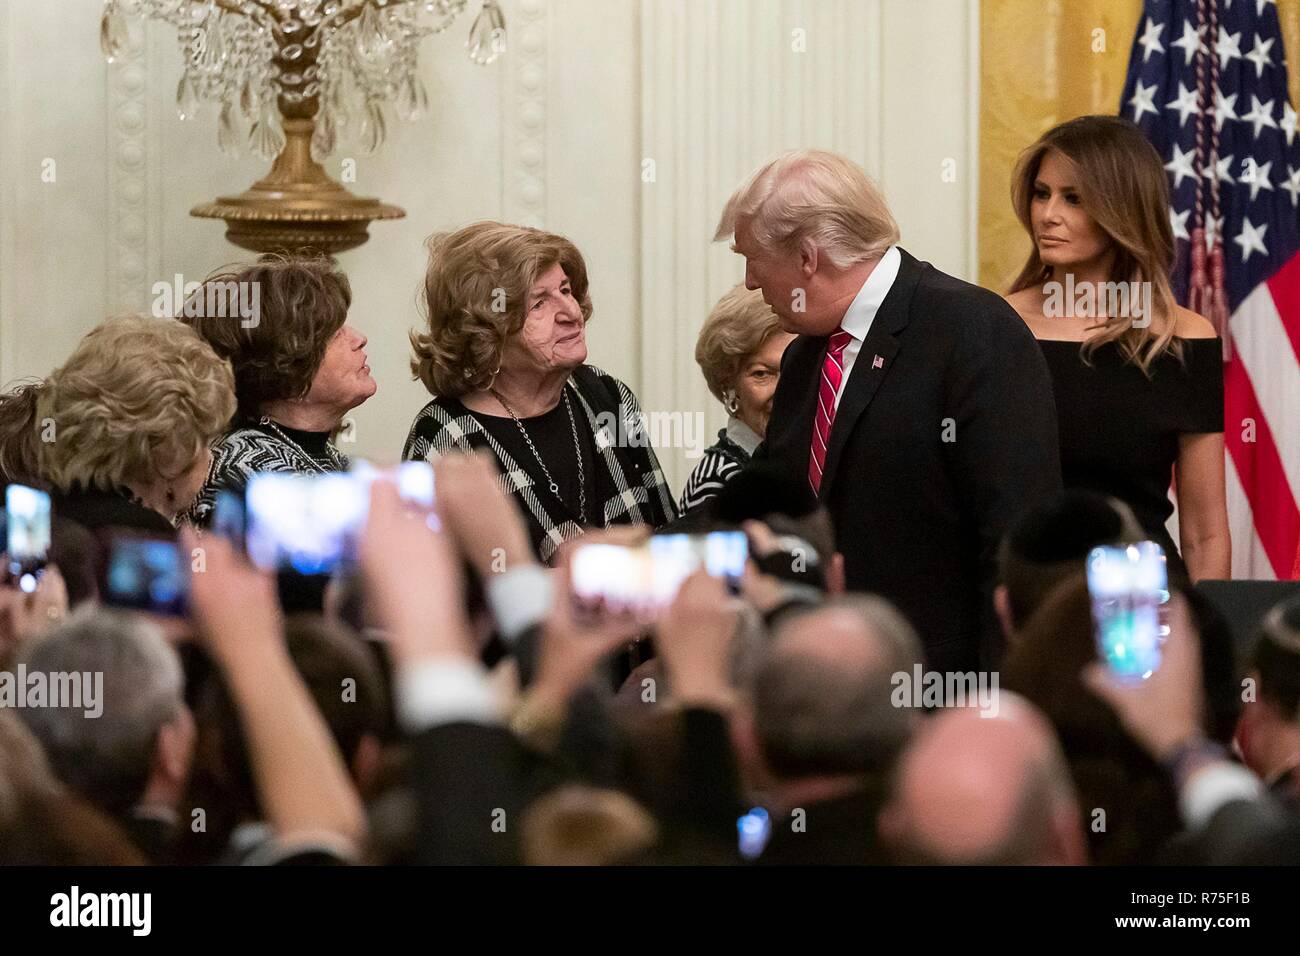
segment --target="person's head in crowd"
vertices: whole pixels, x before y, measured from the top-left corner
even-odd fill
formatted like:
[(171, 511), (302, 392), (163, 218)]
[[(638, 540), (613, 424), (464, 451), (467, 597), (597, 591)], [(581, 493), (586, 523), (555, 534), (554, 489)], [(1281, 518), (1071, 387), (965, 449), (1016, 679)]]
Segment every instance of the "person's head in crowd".
[(1060, 583), (1021, 629), (1001, 666), (1001, 688), (1024, 696), (1044, 713), (1055, 729), (1074, 778), (1093, 861), (1099, 864), (1150, 864), (1162, 848), (1180, 829), (1176, 795), (1165, 771), (1124, 728), (1114, 710), (1085, 686), (1081, 675), (1086, 665), (1098, 659), (1090, 597), (1083, 569)]
[(58, 624), (66, 615), (69, 607), (67, 589), (58, 566), (52, 563), (44, 569), (32, 591), (25, 591), (15, 582), (0, 582), (0, 671), (11, 669), (16, 656), (23, 647), (41, 638)]
[(846, 304), (863, 284), (862, 265), (877, 260), (899, 240), (899, 229), (881, 192), (860, 167), (841, 155), (821, 150), (805, 149), (784, 153), (761, 167), (739, 186), (727, 202), (715, 232), (715, 242), (732, 237), (734, 250), (746, 258), (745, 287), (760, 291), (788, 333), (829, 336), (839, 325)]
[(19, 384), (0, 396), (0, 493), (8, 483), (24, 484), (30, 487), (45, 488), (45, 482), (42, 476), (39, 453), (40, 441), (39, 423), (36, 414), (37, 404), (45, 383), (39, 381)]
[(147, 862), (118, 828), (102, 813), (66, 789), (53, 775), (41, 746), (13, 709), (0, 708), (0, 866), (87, 866), (136, 865)]
[(117, 819), (125, 821), (143, 808), (173, 814), (183, 793), (193, 757), (195, 731), (193, 719), (184, 702), (184, 677), (178, 656), (159, 630), (141, 615), (87, 605), (70, 615), (59, 627), (25, 647), (18, 657), (29, 673), (76, 675), (82, 687), (81, 705), (23, 709), (20, 714), (44, 748), (58, 779)]
[(223, 432), (234, 411), (233, 381), (229, 365), (189, 328), (171, 319), (130, 316), (107, 320), (83, 337), (67, 361), (39, 387), (36, 402), (22, 401), (26, 422), (5, 425), (9, 442), (0, 459), (27, 454), (12, 451), (26, 446), (32, 434), (45, 437), (38, 444), (39, 475), (51, 486), (64, 494), (79, 489), (119, 492), (173, 521), (188, 509), (209, 473), (212, 443)]
[(360, 639), (343, 625), (333, 623), (318, 615), (298, 614), (286, 621), (286, 637), (291, 658), (332, 733), (362, 797), (372, 794), (380, 771), (381, 741), (386, 736), (388, 715), (387, 690), (379, 667)]
[[(1012, 179), (1012, 202), (1021, 224), (1035, 243), (1010, 292), (1039, 287), (1049, 281), (1064, 282), (1068, 273), (1084, 277), (1102, 274), (1111, 282), (1143, 283), (1152, 290), (1152, 311), (1171, 319), (1178, 309), (1168, 277), (1174, 262), (1175, 240), (1169, 214), (1169, 190), (1166, 169), (1159, 154), (1137, 125), (1120, 115), (1080, 116), (1050, 129), (1020, 155)], [(1124, 358), (1145, 370), (1166, 350), (1182, 355), (1173, 322), (1134, 322), (1128, 310), (1117, 310), (1083, 346), (1085, 357), (1105, 342), (1118, 342)]]
[(855, 790), (868, 780), (883, 778), (920, 718), (916, 710), (892, 705), (893, 674), (912, 671), (921, 658), (920, 644), (910, 624), (887, 602), (874, 596), (856, 595), (831, 599), (818, 607), (785, 617), (754, 666), (743, 704), (732, 723), (738, 756), (749, 785), (793, 806), (810, 793), (825, 799)]
[(1086, 865), (1087, 849), (1071, 774), (1050, 725), (1031, 704), (1005, 693), (993, 717), (968, 708), (945, 710), (924, 723), (899, 761), (892, 800), (881, 815), (881, 831), (900, 862), (951, 865)]
[(998, 564), (999, 582), (994, 594), (994, 603), (1003, 631), (1009, 642), (1014, 642), (1016, 634), (1060, 582), (1084, 569), (1086, 556), (1094, 547), (1134, 543), (1144, 539), (1145, 535), (1130, 508), (1117, 499), (1081, 489), (1068, 489), (1025, 510), (1009, 529), (1000, 544)]
[(366, 336), (347, 322), (353, 294), (347, 276), (329, 259), (267, 256), (254, 263), (225, 269), (209, 277), (186, 303), (179, 318), (194, 328), (233, 367), (240, 418), (256, 421), (264, 416), (287, 427), (319, 432), (333, 432), (342, 425), (346, 413), (371, 397), (378, 388), (367, 363)]
[(1185, 600), (1199, 639), (1200, 658), (1204, 708), (1203, 723), (1206, 734), (1211, 740), (1227, 747), (1232, 744), (1243, 710), (1241, 675), (1236, 646), (1230, 624), (1216, 605), (1196, 588), (1174, 584), (1174, 589)]
[(410, 334), (414, 354), (411, 370), (433, 395), (455, 398), (511, 380), (521, 384), (570, 374), (588, 358), (584, 327), (592, 314), (586, 263), (577, 248), (566, 238), (534, 228), (484, 221), (430, 237), (424, 296), (427, 330)]
[[(695, 348), (695, 359), (701, 369), (710, 392), (725, 408), (732, 421), (740, 421), (759, 441), (765, 436), (773, 398), (780, 373), (781, 357), (793, 336), (781, 329), (779, 319), (764, 302), (760, 293), (737, 284), (717, 302), (702, 328)], [(745, 448), (751, 455), (755, 446), (751, 444)]]
[(1268, 784), (1292, 802), (1300, 803), (1300, 599), (1294, 598), (1272, 609), (1265, 617), (1251, 658), (1249, 675), (1254, 681), (1255, 698), (1244, 707), (1238, 739), (1245, 762)]
[[(235, 862), (251, 847), (243, 845), (243, 827), (251, 834), (266, 819), (253, 776), (246, 736), (224, 676), (216, 669), (210, 669), (194, 692), (194, 715), (199, 731), (189, 789), (182, 801), (183, 813), (203, 808), (207, 829), (200, 831), (186, 830), (177, 849), (179, 863)], [(286, 641), (291, 659), (333, 737), (360, 793), (375, 787), (380, 769), (378, 741), (384, 737), (388, 715), (385, 700), (387, 691), (376, 668), (357, 638), (342, 623), (305, 614), (293, 614), (285, 622)]]
[(631, 797), (617, 791), (570, 784), (543, 796), (529, 807), (523, 823), (522, 848), (524, 864), (536, 866), (605, 866), (631, 862), (647, 854), (659, 838), (659, 829), (653, 817)]
[(51, 526), (51, 542), (49, 552), (50, 563), (57, 566), (64, 579), (67, 593), (68, 607), (74, 609), (86, 602), (97, 598), (99, 589), (98, 572), (100, 557), (99, 544), (93, 534), (78, 522), (53, 515)]

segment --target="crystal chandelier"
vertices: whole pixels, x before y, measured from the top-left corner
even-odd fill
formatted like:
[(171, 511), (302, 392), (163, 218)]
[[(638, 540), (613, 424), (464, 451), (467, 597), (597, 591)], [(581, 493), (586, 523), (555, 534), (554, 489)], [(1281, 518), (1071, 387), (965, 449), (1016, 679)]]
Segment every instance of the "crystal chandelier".
[[(231, 242), (257, 251), (309, 248), (332, 252), (364, 243), (368, 220), (403, 216), (402, 210), (355, 197), (325, 174), (319, 165), (345, 138), (370, 153), (383, 143), (386, 130), (385, 106), (390, 103), (401, 120), (415, 120), (425, 112), (429, 99), (418, 72), (418, 46), (423, 39), (447, 28), (465, 9), (470, 0), (105, 0), (101, 23), (101, 45), (108, 63), (118, 60), (130, 49), (129, 15), (159, 20), (175, 26), (184, 66), (175, 97), (180, 119), (192, 118), (201, 102), (215, 103), (218, 116), (217, 142), (222, 151), (236, 153), (246, 145), (258, 156), (276, 161), (270, 175), (241, 196), (197, 207), (192, 214), (227, 219)], [(466, 43), (471, 61), (484, 65), (496, 59), (505, 49), (505, 21), (497, 0), (484, 0)]]

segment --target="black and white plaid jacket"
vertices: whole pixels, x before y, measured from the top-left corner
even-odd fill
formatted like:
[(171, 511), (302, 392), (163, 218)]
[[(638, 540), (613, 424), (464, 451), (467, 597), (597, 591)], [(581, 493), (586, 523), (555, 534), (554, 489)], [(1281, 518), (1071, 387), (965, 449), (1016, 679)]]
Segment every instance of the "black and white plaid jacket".
[(322, 469), (332, 471), (347, 471), (350, 465), (348, 457), (337, 451), (332, 444), (327, 447), (328, 460), (316, 462), (317, 467), (313, 468), (301, 449), (291, 446), (281, 438), (247, 421), (239, 423), (213, 446), (213, 463), (208, 477), (187, 517), (196, 527), (207, 529), (211, 524), (218, 492), (229, 491), (242, 497), (251, 477), (259, 472), (314, 473)]
[[(601, 504), (602, 525), (643, 524), (659, 527), (676, 518), (675, 505), (665, 477), (649, 441), (638, 402), (625, 384), (591, 365), (577, 368), (566, 384), (591, 429), (599, 453), (598, 461), (616, 492)], [(403, 449), (402, 460), (433, 460), (441, 455), (487, 448), (494, 456), (502, 473), (499, 479), (502, 490), (514, 496), (528, 518), (535, 551), (543, 561), (550, 562), (561, 542), (580, 536), (583, 530), (557, 495), (552, 493), (532, 462), (520, 462), (510, 455), (474, 417), (443, 399), (434, 398), (417, 415)]]

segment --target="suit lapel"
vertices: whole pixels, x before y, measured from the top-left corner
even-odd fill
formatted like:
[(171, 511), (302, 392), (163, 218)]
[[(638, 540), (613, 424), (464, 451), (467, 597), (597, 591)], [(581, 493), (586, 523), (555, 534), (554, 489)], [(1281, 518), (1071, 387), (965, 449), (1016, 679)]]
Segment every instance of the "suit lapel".
[(901, 346), (896, 335), (909, 323), (912, 294), (926, 267), (899, 247), (902, 258), (898, 274), (877, 313), (856, 357), (833, 422), (824, 466), (819, 498), (824, 500), (830, 493), (846, 443), (856, 424), (890, 371)]

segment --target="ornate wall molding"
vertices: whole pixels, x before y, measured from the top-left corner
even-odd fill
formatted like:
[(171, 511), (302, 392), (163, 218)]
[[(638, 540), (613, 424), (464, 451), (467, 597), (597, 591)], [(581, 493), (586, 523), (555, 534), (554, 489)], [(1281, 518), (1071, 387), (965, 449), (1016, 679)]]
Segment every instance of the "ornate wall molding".
[[(879, 179), (884, 171), (880, 113), (883, 102), (881, 3), (858, 0), (829, 0), (808, 5), (791, 0), (717, 0), (706, 5), (690, 0), (653, 0), (641, 4), (641, 117), (642, 143), (641, 222), (641, 401), (647, 409), (690, 412), (707, 408), (711, 434), (726, 420), (692, 359), (699, 328), (721, 293), (743, 277), (743, 262), (723, 243), (711, 243), (717, 219), (733, 188), (763, 161), (784, 150), (808, 145), (828, 148), (848, 155)], [(674, 488), (681, 487), (694, 464), (681, 453), (659, 454)]]
[(10, 4), (0, 4), (0, 207), (7, 213), (0, 216), (0, 387), (7, 385), (15, 377), (16, 365), (11, 337), (16, 331), (16, 298), (14, 286), (14, 272), (16, 235), (14, 217), (17, 207), (17, 193), (14, 151), (16, 140), (12, 126), (18, 120), (11, 101), (14, 91), (11, 73), (15, 69), (12, 16)]
[(547, 0), (517, 0), (508, 21), (509, 50), (505, 60), (509, 71), (503, 84), (501, 209), (505, 221), (538, 227), (544, 226), (547, 215), (546, 139), (548, 87), (547, 58), (550, 19)]
[(140, 23), (131, 23), (129, 48), (118, 62), (106, 65), (108, 152), (107, 159), (108, 201), (106, 313), (149, 310), (148, 291), (152, 283), (151, 238), (156, 232), (152, 210), (156, 193), (152, 183), (158, 172), (152, 154), (157, 139), (150, 103), (150, 41)]

